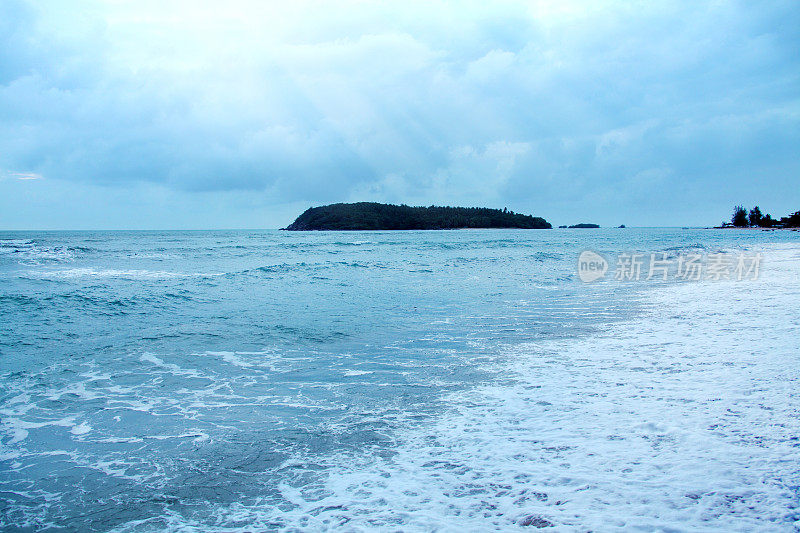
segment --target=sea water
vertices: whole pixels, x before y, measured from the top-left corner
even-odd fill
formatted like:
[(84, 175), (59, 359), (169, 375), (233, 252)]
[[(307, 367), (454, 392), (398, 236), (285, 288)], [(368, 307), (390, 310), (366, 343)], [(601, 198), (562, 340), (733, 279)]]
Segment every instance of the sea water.
[[(482, 230), (399, 232), (296, 233), (276, 231), (151, 232), (0, 232), (0, 524), (6, 530), (127, 531), (349, 530), (446, 531), (510, 530), (552, 526), (565, 530), (792, 530), (798, 523), (798, 361), (800, 239), (797, 232), (682, 229), (605, 229), (597, 230)], [(758, 280), (618, 281), (611, 276), (586, 284), (577, 275), (577, 257), (588, 249), (612, 260), (619, 253), (763, 254)]]

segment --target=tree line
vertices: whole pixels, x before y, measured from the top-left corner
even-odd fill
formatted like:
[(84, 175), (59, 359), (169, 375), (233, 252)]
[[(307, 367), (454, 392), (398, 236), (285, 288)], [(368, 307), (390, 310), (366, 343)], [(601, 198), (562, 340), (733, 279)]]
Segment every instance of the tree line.
[(730, 224), (726, 223), (722, 226), (745, 227), (776, 228), (796, 228), (800, 227), (800, 211), (795, 212), (778, 220), (773, 219), (770, 214), (763, 214), (758, 205), (748, 211), (743, 205), (737, 205), (734, 208)]

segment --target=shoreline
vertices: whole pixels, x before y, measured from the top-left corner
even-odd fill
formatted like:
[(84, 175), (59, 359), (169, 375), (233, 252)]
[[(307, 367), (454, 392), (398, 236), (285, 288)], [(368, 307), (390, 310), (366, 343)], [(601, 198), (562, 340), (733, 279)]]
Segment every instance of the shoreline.
[(720, 226), (718, 227), (713, 227), (697, 228), (700, 229), (712, 229), (739, 230), (762, 231), (800, 231), (800, 228), (790, 228), (786, 227), (776, 228), (745, 227), (726, 226), (724, 227)]

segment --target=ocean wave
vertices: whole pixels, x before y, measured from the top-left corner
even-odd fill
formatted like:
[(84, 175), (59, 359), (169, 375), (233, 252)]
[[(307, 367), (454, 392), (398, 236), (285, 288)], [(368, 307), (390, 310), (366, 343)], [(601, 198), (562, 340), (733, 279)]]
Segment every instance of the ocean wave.
[(32, 240), (20, 239), (0, 240), (0, 257), (13, 260), (24, 265), (35, 265), (58, 262), (69, 262), (75, 260), (79, 256), (83, 256), (96, 252), (95, 248), (79, 245), (72, 246), (66, 245), (49, 245)]
[(262, 274), (310, 273), (343, 267), (363, 269), (374, 268), (384, 269), (388, 268), (386, 264), (382, 262), (348, 261), (326, 261), (313, 263), (307, 262), (289, 263), (285, 263), (270, 265), (265, 265), (257, 267), (225, 274), (227, 276)]
[(557, 261), (565, 259), (565, 253), (547, 252), (540, 252), (533, 253), (530, 257), (535, 260), (540, 262), (551, 261)]
[(59, 270), (29, 270), (22, 273), (21, 277), (37, 279), (63, 279), (86, 278), (113, 278), (137, 280), (200, 277), (208, 275), (203, 273), (193, 272), (157, 271), (153, 270), (137, 269), (126, 270), (120, 269), (100, 269), (88, 267)]
[(35, 246), (35, 241), (28, 239), (0, 239), (0, 248), (11, 248), (18, 249), (29, 248)]
[(27, 307), (41, 303), (41, 299), (34, 297), (22, 294), (0, 294), (0, 306), (7, 303), (11, 304), (15, 304)]
[(356, 241), (336, 241), (331, 243), (332, 245), (339, 246), (361, 246), (370, 244), (374, 244), (373, 241), (363, 240)]

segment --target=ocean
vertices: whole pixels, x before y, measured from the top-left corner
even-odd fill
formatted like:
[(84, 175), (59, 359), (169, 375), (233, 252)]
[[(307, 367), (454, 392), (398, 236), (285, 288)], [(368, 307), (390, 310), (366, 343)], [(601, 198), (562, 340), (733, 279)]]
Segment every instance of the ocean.
[[(481, 230), (386, 232), (180, 231), (0, 232), (0, 526), (6, 531), (510, 531), (551, 527), (564, 531), (795, 531), (800, 523), (800, 390), (797, 371), (800, 360), (800, 232), (776, 231), (630, 228), (589, 230)], [(710, 274), (712, 258), (725, 254), (733, 261), (726, 275), (681, 279), (676, 274), (648, 276), (650, 253), (675, 266), (687, 256), (698, 256)], [(588, 284), (579, 277), (578, 256), (588, 250), (609, 261), (608, 274)], [(644, 257), (642, 276), (615, 279), (625, 253)], [(759, 261), (757, 270), (737, 271), (736, 257)]]

